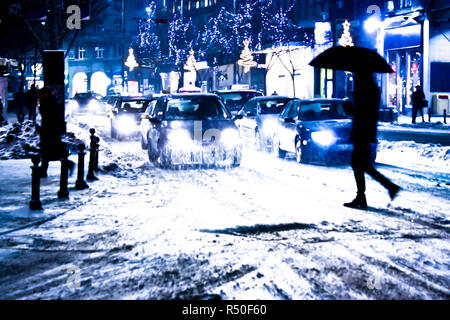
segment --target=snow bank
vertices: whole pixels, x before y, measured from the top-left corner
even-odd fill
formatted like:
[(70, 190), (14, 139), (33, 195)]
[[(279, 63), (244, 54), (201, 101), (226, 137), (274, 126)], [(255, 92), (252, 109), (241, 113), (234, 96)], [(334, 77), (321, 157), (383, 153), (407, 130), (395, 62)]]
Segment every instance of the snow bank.
[(438, 167), (441, 169), (449, 168), (450, 152), (450, 147), (445, 147), (438, 144), (422, 144), (411, 141), (397, 141), (393, 142), (389, 141), (381, 140), (378, 145), (377, 162), (389, 163), (404, 164), (406, 159), (409, 164), (418, 164)]
[[(17, 159), (22, 159), (31, 158), (32, 155), (39, 152), (39, 145), (40, 139), (36, 124), (29, 120), (27, 120), (22, 123), (16, 123), (0, 128), (0, 160)], [(76, 122), (70, 121), (67, 125), (67, 133), (63, 135), (62, 140), (67, 143), (71, 154), (76, 154), (79, 143), (84, 143), (87, 147), (90, 141), (89, 137), (90, 135), (89, 131), (79, 126)]]

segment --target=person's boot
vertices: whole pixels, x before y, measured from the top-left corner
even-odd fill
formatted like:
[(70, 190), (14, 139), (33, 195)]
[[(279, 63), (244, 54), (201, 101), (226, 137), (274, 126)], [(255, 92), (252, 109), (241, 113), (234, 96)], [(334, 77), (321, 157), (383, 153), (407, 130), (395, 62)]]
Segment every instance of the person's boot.
[(348, 203), (344, 203), (344, 206), (347, 207), (357, 209), (363, 209), (363, 210), (367, 209), (368, 206), (367, 205), (365, 194), (357, 194), (356, 198), (352, 201)]
[(388, 191), (389, 191), (389, 194), (392, 202), (394, 200), (401, 188), (397, 185), (393, 185)]

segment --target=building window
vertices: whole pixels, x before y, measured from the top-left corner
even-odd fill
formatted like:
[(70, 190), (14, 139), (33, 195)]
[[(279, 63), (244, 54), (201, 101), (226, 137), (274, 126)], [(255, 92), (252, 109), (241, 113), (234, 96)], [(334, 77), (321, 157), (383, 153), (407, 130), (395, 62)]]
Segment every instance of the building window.
[(95, 48), (96, 58), (104, 58), (104, 48), (99, 46), (96, 46)]
[(114, 44), (113, 51), (113, 56), (116, 57), (120, 57), (121, 55), (121, 46), (120, 44), (116, 44), (115, 46)]
[(99, 24), (95, 26), (95, 31), (98, 35), (98, 33), (102, 33), (103, 31), (103, 25)]
[(86, 49), (83, 47), (79, 46), (77, 49), (77, 59), (81, 60), (86, 58)]

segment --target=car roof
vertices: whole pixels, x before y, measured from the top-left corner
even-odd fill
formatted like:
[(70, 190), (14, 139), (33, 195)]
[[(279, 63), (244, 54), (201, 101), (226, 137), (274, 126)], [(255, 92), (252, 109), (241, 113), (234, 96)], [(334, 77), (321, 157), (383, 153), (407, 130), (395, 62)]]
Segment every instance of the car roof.
[(286, 96), (280, 96), (275, 95), (271, 96), (260, 96), (252, 98), (251, 100), (266, 100), (283, 99), (288, 99), (292, 100), (297, 98), (295, 98)]
[(236, 93), (247, 92), (263, 94), (260, 91), (251, 89), (232, 89), (228, 90), (216, 90), (212, 92), (217, 93)]
[(334, 98), (315, 98), (311, 99), (293, 98), (296, 100), (303, 102), (334, 102), (332, 101), (339, 102), (346, 101), (346, 99)]
[(213, 93), (175, 93), (177, 94), (172, 94), (166, 95), (170, 98), (188, 97), (216, 97), (217, 99), (217, 95)]
[(128, 101), (145, 100), (153, 100), (157, 98), (158, 97), (146, 96), (124, 96), (120, 98), (123, 100), (121, 101)]

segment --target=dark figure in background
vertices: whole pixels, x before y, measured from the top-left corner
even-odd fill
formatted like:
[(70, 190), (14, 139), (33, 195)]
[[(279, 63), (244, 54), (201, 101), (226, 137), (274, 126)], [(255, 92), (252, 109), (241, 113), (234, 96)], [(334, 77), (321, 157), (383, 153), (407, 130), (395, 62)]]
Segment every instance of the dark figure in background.
[(412, 93), (411, 97), (412, 103), (412, 123), (416, 123), (416, 119), (418, 111), (419, 111), (422, 117), (422, 122), (425, 122), (424, 118), (423, 109), (426, 105), (425, 95), (420, 85), (416, 85), (416, 90)]
[(376, 143), (378, 115), (380, 102), (380, 92), (378, 87), (373, 78), (373, 73), (355, 73), (353, 98), (354, 102), (353, 111), (353, 124), (351, 138), (353, 145), (353, 149), (351, 165), (354, 172), (357, 188), (357, 197), (351, 202), (343, 205), (350, 208), (367, 209), (367, 203), (365, 195), (365, 180), (364, 173), (368, 174), (387, 189), (392, 200), (393, 200), (399, 191), (400, 187), (390, 181), (375, 169), (370, 160), (370, 143)]
[(28, 113), (28, 119), (33, 121), (34, 122), (35, 122), (36, 116), (36, 110), (38, 98), (38, 94), (36, 88), (34, 84), (32, 84), (30, 89), (26, 92), (26, 106)]
[(22, 87), (20, 87), (18, 93), (17, 91), (14, 95), (14, 105), (16, 109), (17, 119), (19, 123), (23, 123), (25, 116), (26, 96), (24, 92)]
[(4, 117), (4, 110), (2, 98), (0, 95), (0, 126), (2, 126), (6, 124), (7, 124), (7, 122)]
[[(38, 129), (40, 136), (40, 146), (42, 162), (40, 173), (42, 177), (47, 177), (47, 173), (49, 161), (58, 161), (62, 158), (65, 146), (65, 145), (61, 140), (61, 135), (64, 133), (65, 123), (64, 119), (60, 117), (56, 100), (49, 88), (45, 87), (38, 91), (39, 103), (39, 111), (41, 115), (41, 125)], [(75, 164), (71, 161), (69, 165), (70, 169), (71, 173)]]

